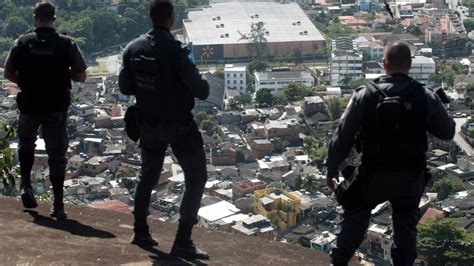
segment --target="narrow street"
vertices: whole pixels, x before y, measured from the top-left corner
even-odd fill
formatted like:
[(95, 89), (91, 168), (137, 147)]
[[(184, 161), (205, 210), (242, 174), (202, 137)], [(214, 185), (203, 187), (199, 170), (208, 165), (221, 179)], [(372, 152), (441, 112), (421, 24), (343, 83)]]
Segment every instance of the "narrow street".
[(466, 155), (471, 156), (473, 156), (474, 155), (474, 151), (470, 144), (462, 137), (461, 132), (461, 128), (462, 124), (466, 122), (467, 118), (454, 118), (454, 120), (456, 124), (456, 133), (454, 139), (455, 143), (460, 147), (462, 151), (466, 153)]

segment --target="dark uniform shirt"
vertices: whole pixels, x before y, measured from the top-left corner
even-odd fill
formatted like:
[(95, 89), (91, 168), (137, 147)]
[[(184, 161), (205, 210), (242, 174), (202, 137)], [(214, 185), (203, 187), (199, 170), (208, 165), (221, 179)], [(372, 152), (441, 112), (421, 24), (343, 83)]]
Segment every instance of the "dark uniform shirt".
[[(71, 39), (72, 44), (70, 49), (71, 59), (70, 65), (71, 73), (75, 73), (75, 74), (84, 72), (88, 68), (85, 61), (76, 43)], [(12, 48), (6, 60), (5, 65), (5, 69), (12, 72), (16, 72), (21, 68), (18, 66), (19, 62), (18, 57), (19, 57), (18, 38), (14, 43)], [(35, 31), (37, 33), (51, 33), (56, 32), (54, 28), (36, 28)]]
[[(356, 135), (359, 131), (364, 120), (364, 106), (367, 102), (368, 94), (364, 85), (356, 90), (340, 120), (338, 127), (335, 132), (332, 139), (329, 144), (328, 156), (326, 164), (330, 175), (335, 175), (339, 166), (347, 157), (354, 145)], [(450, 117), (438, 96), (428, 89), (423, 88), (426, 101), (427, 127), (427, 131), (440, 139), (445, 140), (452, 139), (455, 133), (455, 125), (454, 120)], [(390, 76), (382, 76), (378, 84), (379, 88), (386, 91), (390, 94), (395, 95), (401, 94), (405, 90), (413, 89), (405, 85), (409, 79), (406, 75), (398, 74)]]
[(14, 43), (5, 63), (5, 69), (18, 75), (18, 85), (21, 91), (17, 96), (18, 106), (21, 112), (26, 114), (59, 112), (66, 111), (70, 103), (71, 74), (76, 74), (84, 72), (87, 68), (85, 61), (76, 43), (69, 37), (62, 34), (58, 34), (54, 28), (46, 27), (40, 27), (31, 32), (21, 35)]
[(196, 67), (188, 58), (189, 50), (181, 47), (181, 43), (175, 40), (169, 31), (163, 28), (155, 27), (154, 29), (132, 41), (124, 51), (122, 68), (119, 77), (119, 86), (122, 93), (126, 95), (135, 95), (137, 100), (137, 107), (143, 117), (158, 121), (173, 121), (177, 122), (191, 119), (191, 111), (194, 106), (194, 97), (204, 100), (209, 96), (209, 85), (202, 77)]

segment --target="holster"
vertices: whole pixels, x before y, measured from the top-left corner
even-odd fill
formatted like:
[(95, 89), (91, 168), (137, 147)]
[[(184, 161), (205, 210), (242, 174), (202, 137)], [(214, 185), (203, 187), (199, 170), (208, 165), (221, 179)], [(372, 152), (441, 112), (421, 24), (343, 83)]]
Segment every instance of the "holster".
[(135, 106), (132, 106), (128, 107), (124, 117), (125, 126), (125, 130), (127, 134), (128, 137), (132, 140), (136, 142), (140, 137), (140, 129), (138, 121), (138, 108)]
[(345, 209), (348, 210), (354, 209), (361, 205), (363, 198), (365, 188), (363, 175), (364, 171), (361, 171), (361, 169), (351, 165), (348, 165), (341, 171), (344, 177), (344, 181), (339, 184), (336, 189), (335, 193), (337, 202)]

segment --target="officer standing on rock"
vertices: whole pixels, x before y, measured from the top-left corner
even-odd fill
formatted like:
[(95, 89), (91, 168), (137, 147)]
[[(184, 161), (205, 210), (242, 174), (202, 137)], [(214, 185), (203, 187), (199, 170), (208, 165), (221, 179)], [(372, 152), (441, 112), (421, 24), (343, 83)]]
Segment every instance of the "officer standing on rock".
[(331, 256), (334, 265), (346, 265), (362, 241), (368, 227), (371, 211), (377, 205), (386, 201), (390, 201), (393, 211), (393, 246), (391, 252), (394, 265), (412, 265), (417, 256), (416, 249), (416, 226), (420, 217), (418, 206), (423, 193), (427, 175), (426, 170), (427, 132), (442, 140), (451, 140), (455, 133), (455, 123), (447, 112), (438, 96), (408, 75), (411, 67), (411, 53), (409, 47), (400, 41), (386, 47), (383, 63), (387, 75), (376, 79), (374, 83), (370, 83), (357, 89), (339, 123), (338, 127), (329, 144), (327, 163), (328, 170), (327, 184), (330, 189), (335, 190), (336, 185), (333, 179), (339, 177), (338, 168), (348, 155), (356, 142), (362, 157), (358, 171), (357, 180), (350, 189), (359, 191), (351, 192), (356, 198), (348, 199), (344, 211), (341, 231), (337, 238), (337, 247), (332, 250)]
[(35, 30), (22, 35), (16, 40), (6, 60), (4, 77), (18, 85), (20, 91), (17, 95), (17, 105), (20, 112), (18, 123), (19, 149), (18, 153), (20, 165), (22, 201), (25, 208), (35, 208), (37, 204), (31, 183), (31, 171), (34, 161), (35, 142), (39, 127), (45, 142), (54, 197), (54, 202), (51, 216), (61, 220), (67, 218), (63, 202), (63, 187), (65, 176), (66, 162), (66, 152), (68, 147), (67, 120), (67, 113), (70, 102), (71, 81), (84, 82), (86, 78), (86, 63), (77, 45), (70, 37), (57, 33), (54, 27), (55, 17), (55, 6), (48, 2), (40, 2), (34, 6), (34, 18)]
[(202, 137), (194, 121), (191, 111), (194, 106), (194, 97), (205, 100), (209, 94), (209, 85), (201, 76), (195, 66), (188, 57), (189, 51), (181, 48), (181, 43), (175, 40), (170, 32), (175, 19), (173, 6), (170, 2), (155, 0), (150, 5), (149, 15), (153, 25), (152, 30), (132, 41), (124, 51), (122, 68), (119, 77), (119, 87), (123, 94), (136, 96), (136, 119), (138, 124), (142, 161), (138, 184), (136, 188), (134, 212), (135, 222), (132, 243), (142, 246), (155, 246), (159, 243), (151, 236), (147, 222), (148, 211), (152, 189), (157, 185), (163, 165), (166, 150), (170, 145), (179, 163), (183, 169), (185, 177), (185, 190), (181, 204), (179, 226), (172, 249), (170, 254), (188, 259), (209, 259), (208, 254), (196, 247), (191, 239), (192, 228), (198, 221), (197, 216), (207, 177), (206, 160)]

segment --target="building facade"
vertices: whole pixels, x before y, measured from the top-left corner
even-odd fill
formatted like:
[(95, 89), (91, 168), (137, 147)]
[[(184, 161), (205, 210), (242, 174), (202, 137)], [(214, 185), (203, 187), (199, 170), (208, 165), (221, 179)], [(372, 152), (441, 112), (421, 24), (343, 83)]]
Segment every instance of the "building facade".
[(417, 80), (422, 83), (427, 84), (429, 83), (429, 76), (436, 73), (436, 66), (434, 60), (431, 58), (426, 57), (422, 56), (415, 56), (412, 60), (411, 68), (409, 74), (411, 77)]
[[(326, 41), (324, 37), (311, 21), (300, 6), (294, 2), (238, 2), (215, 3), (188, 11), (188, 18), (183, 20), (185, 40), (193, 43), (195, 59), (198, 64), (205, 64), (222, 61), (240, 59), (249, 59), (262, 56), (271, 57), (286, 56), (296, 49), (301, 50), (301, 55), (310, 57), (319, 52), (323, 52), (326, 47)], [(262, 23), (266, 40), (265, 49), (259, 50), (261, 54), (257, 54), (256, 49), (252, 49), (252, 42), (247, 38), (241, 38), (245, 35), (250, 34), (252, 24), (254, 25)]]
[(225, 65), (224, 73), (225, 77), (225, 86), (226, 90), (235, 90), (239, 92), (241, 94), (246, 93), (246, 66), (238, 66), (230, 64), (226, 64), (228, 65)]
[(284, 190), (277, 188), (266, 188), (268, 189), (257, 190), (254, 194), (253, 205), (255, 214), (260, 214), (269, 219), (274, 224), (278, 225), (279, 229), (282, 231), (293, 228), (297, 225), (297, 221), (301, 213), (301, 199)]
[(266, 189), (266, 183), (258, 179), (253, 179), (251, 180), (245, 180), (233, 183), (232, 186), (232, 190), (233, 200), (243, 197), (249, 194), (253, 194), (256, 190)]
[(314, 85), (314, 79), (309, 71), (297, 71), (276, 70), (268, 72), (255, 72), (255, 90), (258, 91), (262, 89), (266, 89), (270, 90), (272, 94), (274, 94), (285, 87), (287, 85), (293, 83), (300, 83), (310, 87)]
[(351, 37), (341, 37), (333, 40), (330, 66), (330, 80), (331, 86), (338, 86), (343, 85), (353, 80), (359, 79), (363, 77), (363, 71), (362, 67), (363, 55), (357, 49)]

